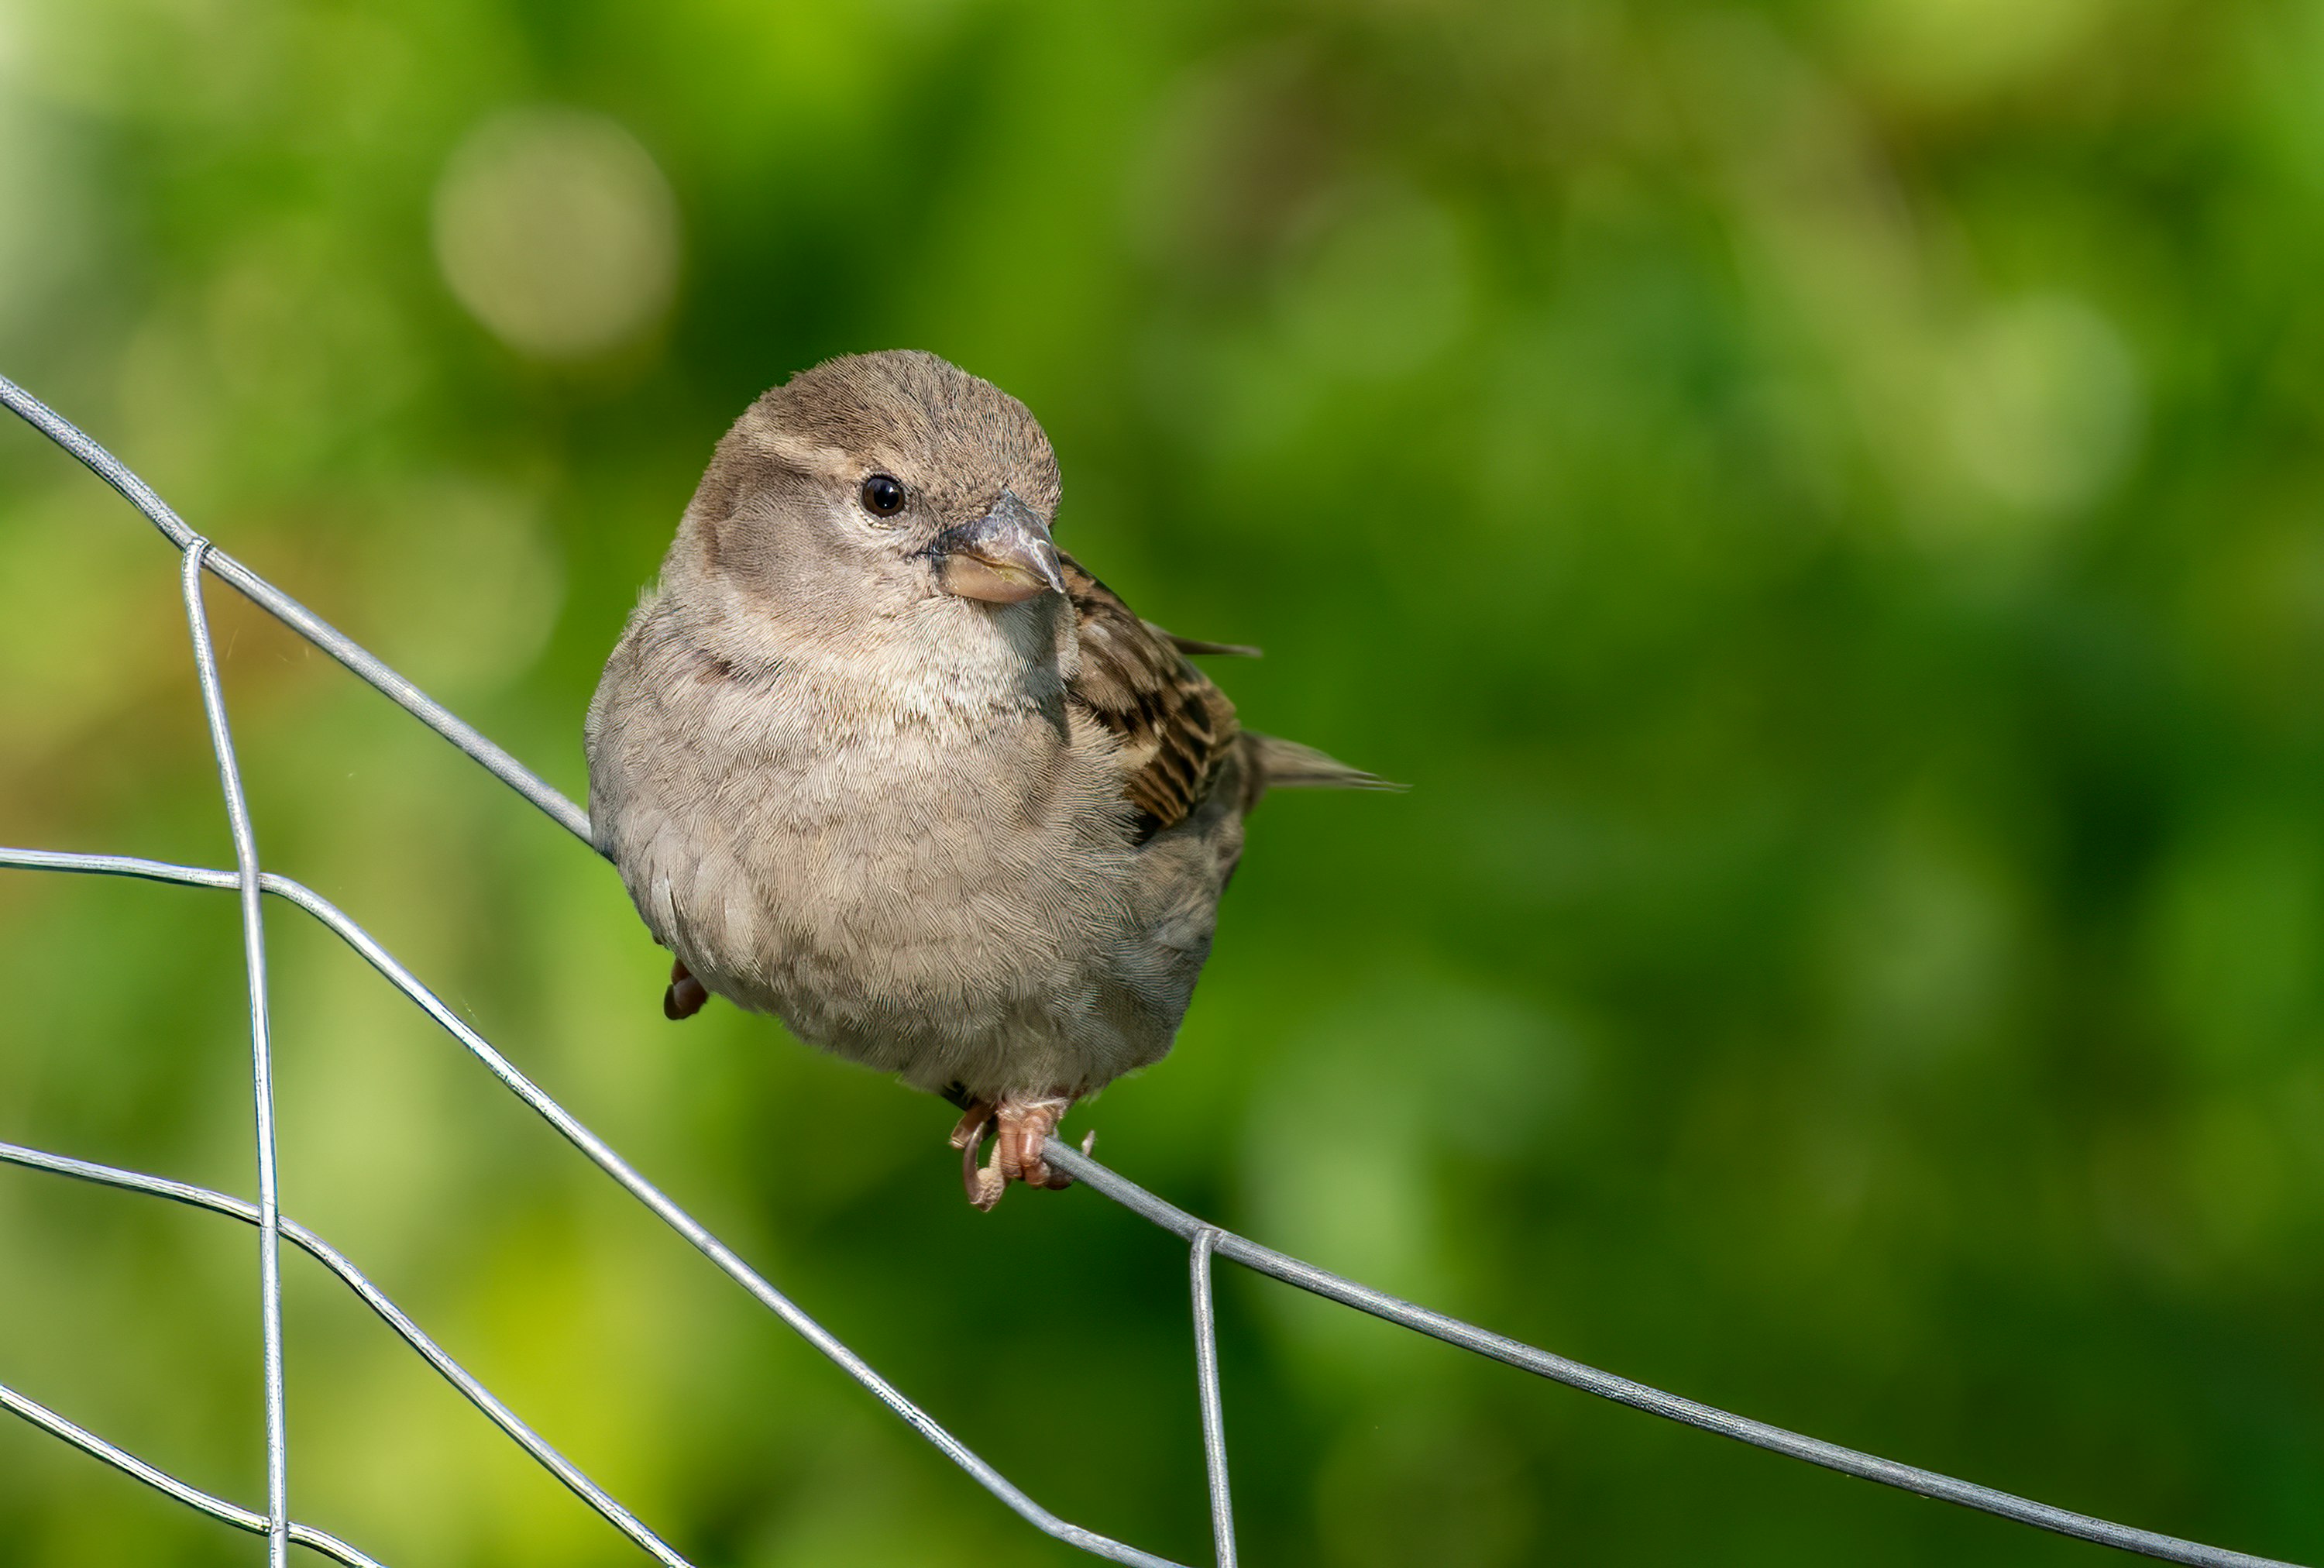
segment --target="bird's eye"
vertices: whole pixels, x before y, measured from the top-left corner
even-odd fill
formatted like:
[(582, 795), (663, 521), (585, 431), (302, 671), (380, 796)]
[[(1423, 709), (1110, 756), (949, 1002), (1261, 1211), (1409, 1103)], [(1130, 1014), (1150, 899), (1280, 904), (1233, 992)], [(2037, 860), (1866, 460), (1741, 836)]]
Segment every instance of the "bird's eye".
[(892, 516), (903, 509), (907, 498), (904, 486), (893, 477), (884, 474), (876, 474), (864, 480), (861, 491), (862, 503), (867, 511), (878, 516)]

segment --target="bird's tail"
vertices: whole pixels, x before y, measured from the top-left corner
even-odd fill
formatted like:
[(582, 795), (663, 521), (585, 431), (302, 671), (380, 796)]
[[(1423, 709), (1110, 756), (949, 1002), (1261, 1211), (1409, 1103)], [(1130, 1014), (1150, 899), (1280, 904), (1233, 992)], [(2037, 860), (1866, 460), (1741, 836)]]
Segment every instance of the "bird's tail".
[(1239, 738), (1243, 767), (1243, 807), (1248, 811), (1270, 789), (1341, 789), (1400, 790), (1406, 787), (1344, 763), (1318, 750), (1277, 737), (1245, 730)]

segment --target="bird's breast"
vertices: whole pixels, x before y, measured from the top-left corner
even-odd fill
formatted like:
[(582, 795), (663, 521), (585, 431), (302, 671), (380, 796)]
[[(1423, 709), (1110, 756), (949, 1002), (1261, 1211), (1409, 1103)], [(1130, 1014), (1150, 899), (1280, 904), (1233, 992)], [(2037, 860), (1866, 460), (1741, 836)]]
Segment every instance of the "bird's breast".
[(796, 1022), (811, 1003), (857, 994), (917, 1006), (1054, 988), (1105, 943), (1123, 914), (1119, 887), (1130, 860), (1112, 781), (1097, 761), (1076, 750), (1058, 714), (1038, 708), (836, 711), (814, 702), (761, 704), (752, 719), (706, 723), (697, 748), (727, 755), (699, 769), (671, 849), (666, 879), (677, 942)]
[(1024, 1070), (1046, 1084), (1093, 1086), (1166, 1050), (1206, 952), (1216, 893), (1234, 847), (1193, 824), (1135, 850), (1115, 752), (1056, 701), (867, 703), (809, 680), (706, 678), (671, 654), (635, 672), (625, 666), (593, 711), (590, 738), (594, 814), (649, 926), (714, 992), (782, 1019), (802, 1038), (920, 1083), (971, 1082)]

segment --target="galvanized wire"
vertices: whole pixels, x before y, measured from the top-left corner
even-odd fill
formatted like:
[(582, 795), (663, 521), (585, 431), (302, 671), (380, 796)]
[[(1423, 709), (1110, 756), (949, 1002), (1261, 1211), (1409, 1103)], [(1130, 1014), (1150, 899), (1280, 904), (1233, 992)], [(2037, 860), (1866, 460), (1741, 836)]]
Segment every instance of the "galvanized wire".
[[(251, 1004), (260, 1202), (14, 1145), (0, 1144), (0, 1160), (227, 1213), (260, 1230), (262, 1331), (267, 1351), (269, 1508), (261, 1515), (198, 1490), (4, 1386), (0, 1404), (25, 1420), (206, 1514), (268, 1537), (273, 1564), (292, 1542), (348, 1564), (374, 1562), (337, 1538), (290, 1520), (282, 1407), (279, 1240), (287, 1239), (330, 1268), (445, 1379), (577, 1496), (659, 1563), (681, 1568), (686, 1560), (525, 1425), (327, 1243), (280, 1214), (276, 1204), (262, 892), (287, 900), (330, 928), (580, 1152), (1010, 1508), (1047, 1535), (1108, 1561), (1152, 1568), (1181, 1566), (1056, 1517), (1010, 1482), (762, 1277), (495, 1050), (356, 923), (311, 890), (260, 867), (199, 591), (204, 571), (234, 586), (447, 739), (585, 843), (594, 843), (584, 811), (353, 641), (193, 532), (144, 483), (82, 432), (3, 376), (0, 400), (121, 493), (182, 552), (182, 581), (197, 664), (237, 856), (232, 872), (101, 854), (0, 848), (0, 867), (123, 876), (236, 891), (242, 900)], [(2098, 1519), (1778, 1428), (1623, 1379), (1377, 1291), (1196, 1219), (1053, 1138), (1045, 1157), (1084, 1185), (1189, 1242), (1196, 1377), (1217, 1568), (1233, 1568), (1236, 1557), (1218, 1363), (1212, 1263), (1214, 1255), (1382, 1319), (1626, 1406), (1844, 1473), (2137, 1554), (2208, 1568), (2290, 1568), (2285, 1563)]]
[(1212, 1262), (1220, 1232), (1205, 1226), (1195, 1233), (1190, 1251), (1192, 1308), (1196, 1346), (1196, 1373), (1212, 1516), (1215, 1568), (1236, 1568), (1236, 1548), (1217, 1352), (1215, 1308)]
[[(691, 1564), (538, 1434), (450, 1356), (343, 1254), (320, 1237), (287, 1216), (276, 1217), (281, 1236), (324, 1265), (440, 1375), (569, 1490), (668, 1568), (691, 1568)], [(0, 1141), (0, 1162), (163, 1198), (191, 1207), (226, 1215), (255, 1226), (263, 1223), (259, 1207), (238, 1198), (188, 1184)]]
[(198, 538), (185, 548), (182, 558), (181, 587), (201, 696), (218, 771), (235, 858), (245, 955), (255, 1117), (260, 1276), (270, 1568), (286, 1568), (288, 1558), (288, 1489), (276, 1139), (261, 873), (254, 834), (235, 751), (203, 596), (201, 567), (208, 545)]
[[(512, 1064), (353, 920), (320, 895), (291, 880), (269, 872), (261, 878), (263, 890), (297, 906), (328, 927), (459, 1043), (502, 1083), (586, 1156), (771, 1311), (1015, 1511), (1045, 1533), (1108, 1560), (1150, 1568), (1181, 1567), (1065, 1521), (1038, 1505), (902, 1394), (831, 1333), (805, 1313)], [(112, 875), (218, 889), (236, 887), (235, 873), (128, 857), (0, 848), (0, 866)]]
[[(32, 1425), (190, 1508), (251, 1533), (272, 1536), (276, 1532), (270, 1516), (251, 1511), (183, 1482), (80, 1426), (58, 1413), (5, 1385), (0, 1385), (0, 1406)], [(287, 1539), (352, 1568), (384, 1568), (377, 1561), (329, 1534), (291, 1521), (284, 1533)]]

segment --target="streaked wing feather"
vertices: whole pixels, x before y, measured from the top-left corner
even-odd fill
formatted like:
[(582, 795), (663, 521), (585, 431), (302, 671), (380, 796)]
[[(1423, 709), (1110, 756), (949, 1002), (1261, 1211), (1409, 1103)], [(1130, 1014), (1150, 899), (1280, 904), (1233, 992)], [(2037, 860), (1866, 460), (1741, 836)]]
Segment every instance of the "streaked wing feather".
[(1142, 816), (1140, 840), (1185, 821), (1208, 795), (1235, 745), (1239, 728), (1231, 703), (1181, 654), (1169, 634), (1140, 620), (1119, 597), (1067, 556), (1060, 555), (1067, 588), (1077, 616), (1081, 667), (1070, 687), (1070, 699), (1120, 742), (1124, 796)]

